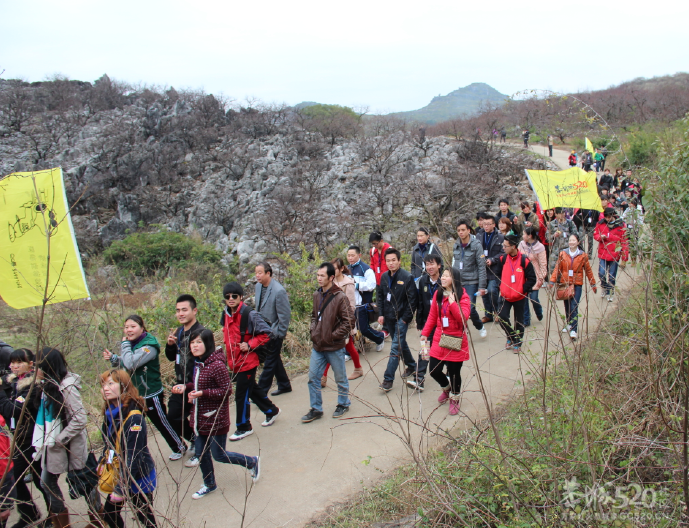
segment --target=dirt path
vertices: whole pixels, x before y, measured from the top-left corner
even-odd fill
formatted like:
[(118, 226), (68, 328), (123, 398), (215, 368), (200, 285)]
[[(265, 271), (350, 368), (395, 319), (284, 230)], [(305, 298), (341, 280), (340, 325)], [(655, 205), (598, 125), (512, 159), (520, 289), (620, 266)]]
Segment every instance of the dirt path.
[[(419, 394), (408, 389), (398, 375), (392, 391), (386, 394), (378, 389), (386, 363), (390, 345), (387, 341), (384, 352), (369, 351), (362, 359), (366, 375), (351, 383), (352, 406), (344, 421), (329, 417), (337, 404), (332, 375), (324, 395), (325, 418), (309, 424), (302, 424), (299, 418), (309, 410), (307, 376), (293, 379), (293, 392), (274, 399), (283, 412), (272, 427), (261, 428), (262, 415), (253, 406), (255, 434), (237, 443), (228, 443), (227, 448), (249, 455), (261, 454), (261, 481), (252, 488), (246, 471), (240, 467), (214, 463), (219, 490), (201, 500), (192, 500), (191, 496), (202, 484), (200, 468), (184, 468), (182, 462), (167, 462), (168, 447), (156, 448), (158, 436), (150, 438), (159, 473), (155, 504), (160, 520), (165, 516), (176, 526), (239, 527), (301, 527), (329, 505), (343, 501), (365, 487), (373, 487), (388, 471), (410, 461), (412, 451), (424, 450), (443, 441), (444, 432), (461, 430), (486, 417), (486, 409), (480, 392), (473, 360), (463, 367), (463, 396), (460, 417), (449, 417), (447, 405), (438, 406), (439, 386), (429, 377), (426, 382), (426, 390)], [(529, 373), (539, 369), (549, 317), (540, 322), (535, 319), (527, 330), (524, 353), (517, 355), (504, 349), (505, 336), (496, 324), (488, 324), (488, 337), (482, 340), (471, 327), (472, 355), (480, 367), (484, 385), (491, 407), (500, 404), (520, 391)], [(582, 299), (582, 328), (592, 331), (598, 321), (615, 306), (588, 291), (588, 298)], [(569, 347), (570, 339), (560, 332), (562, 303), (554, 310), (546, 301), (545, 310), (550, 316), (550, 343), (556, 346), (562, 339)], [(414, 352), (419, 350), (418, 333), (415, 329), (409, 332), (409, 343)], [(567, 152), (555, 150), (555, 163), (566, 166)], [(69, 501), (72, 511), (84, 512), (84, 501)], [(354, 366), (349, 362), (347, 368), (350, 373)], [(17, 518), (14, 511), (9, 525)], [(128, 515), (128, 526), (135, 525)]]

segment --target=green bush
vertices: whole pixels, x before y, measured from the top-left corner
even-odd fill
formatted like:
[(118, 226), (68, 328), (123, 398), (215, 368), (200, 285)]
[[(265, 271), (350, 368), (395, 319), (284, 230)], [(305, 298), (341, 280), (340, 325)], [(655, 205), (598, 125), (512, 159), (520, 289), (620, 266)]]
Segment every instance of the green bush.
[(622, 164), (627, 168), (632, 167), (649, 166), (654, 162), (657, 156), (657, 143), (656, 145), (657, 134), (640, 131), (630, 134), (624, 150), (628, 159)]
[(316, 274), (318, 267), (323, 261), (320, 251), (317, 244), (311, 253), (307, 251), (303, 243), (299, 245), (301, 256), (297, 259), (292, 258), (289, 254), (285, 253), (280, 256), (285, 264), (287, 273), (284, 282), (284, 286), (289, 296), (293, 319), (304, 319), (309, 318), (312, 310), (313, 302), (313, 293), (318, 287), (316, 278)]
[(111, 246), (102, 253), (106, 263), (115, 264), (122, 270), (140, 276), (149, 276), (161, 273), (166, 274), (172, 268), (184, 268), (191, 264), (201, 264), (217, 266), (218, 270), (222, 269), (221, 261), (222, 253), (218, 251), (209, 244), (204, 244), (200, 238), (190, 237), (183, 234), (165, 230), (159, 227), (157, 232), (142, 232), (129, 235), (125, 239), (113, 242)]

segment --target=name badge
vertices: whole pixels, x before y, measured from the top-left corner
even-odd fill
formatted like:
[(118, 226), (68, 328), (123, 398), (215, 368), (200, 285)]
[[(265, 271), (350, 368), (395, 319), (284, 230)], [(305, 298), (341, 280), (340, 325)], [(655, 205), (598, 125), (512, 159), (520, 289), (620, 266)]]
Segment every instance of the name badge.
[(442, 326), (444, 327), (448, 327), (449, 325), (449, 321), (448, 317), (443, 317), (442, 320)]
[(484, 250), (484, 256), (485, 256), (487, 257), (489, 252), (487, 251), (489, 250)]
[(391, 295), (389, 292), (387, 295), (387, 301), (390, 301), (391, 299)]
[(110, 464), (112, 463), (114, 459), (115, 451), (111, 449), (109, 452), (107, 460), (107, 463)]
[(322, 321), (321, 312), (318, 312), (318, 320), (320, 323), (321, 319)]
[(176, 364), (180, 365), (180, 358), (181, 360), (180, 354), (177, 354), (176, 357)]
[(15, 421), (14, 417), (11, 417), (10, 428), (11, 430), (15, 429)]
[(381, 271), (380, 267), (377, 267), (377, 273), (380, 273)]
[(571, 277), (573, 277), (573, 270), (569, 270), (568, 272), (568, 276)]
[(511, 275), (511, 282), (514, 283), (516, 282), (516, 277), (515, 275)]
[(463, 268), (463, 262), (460, 262), (459, 265), (459, 269), (462, 270)]

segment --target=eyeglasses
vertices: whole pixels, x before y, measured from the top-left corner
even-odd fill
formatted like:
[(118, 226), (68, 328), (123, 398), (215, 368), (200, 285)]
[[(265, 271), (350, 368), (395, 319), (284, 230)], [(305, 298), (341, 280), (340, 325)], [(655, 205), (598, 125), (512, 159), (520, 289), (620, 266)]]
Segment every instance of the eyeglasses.
[(227, 300), (231, 299), (235, 300), (241, 298), (241, 295), (237, 294), (229, 294), (224, 297)]

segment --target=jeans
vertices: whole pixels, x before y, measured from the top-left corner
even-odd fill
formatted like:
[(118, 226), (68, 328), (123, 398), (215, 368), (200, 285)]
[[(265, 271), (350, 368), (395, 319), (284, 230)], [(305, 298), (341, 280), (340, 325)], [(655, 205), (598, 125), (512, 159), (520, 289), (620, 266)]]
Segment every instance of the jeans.
[(618, 261), (613, 261), (599, 260), (599, 276), (602, 289), (606, 295), (614, 295), (614, 290), (618, 268)]
[(360, 306), (356, 308), (356, 318), (358, 323), (359, 329), (364, 337), (372, 341), (378, 345), (384, 342), (384, 336), (382, 332), (379, 332), (371, 328), (369, 322), (368, 310), (366, 306)]
[(267, 394), (270, 390), (274, 377), (277, 383), (277, 389), (287, 391), (291, 390), (291, 383), (284, 366), (281, 357), (281, 353), (283, 342), (283, 338), (272, 338), (266, 345), (267, 352), (262, 373), (258, 381), (258, 386)]
[(206, 436), (198, 435), (195, 440), (195, 450), (200, 459), (200, 466), (205, 486), (212, 489), (216, 487), (213, 465), (213, 459), (222, 463), (239, 465), (251, 470), (256, 464), (256, 458), (225, 450), (227, 434), (222, 435)]
[[(524, 333), (524, 324), (523, 320), (524, 314), (524, 306), (527, 302), (526, 298), (514, 302), (510, 302), (501, 297), (500, 299), (501, 305), (499, 316), (499, 323), (511, 344), (517, 347), (521, 347)], [(510, 324), (510, 311), (514, 307), (514, 312), (515, 324), (513, 328)]]
[(327, 364), (330, 364), (338, 387), (338, 405), (346, 407), (349, 407), (351, 403), (348, 396), (349, 390), (349, 385), (346, 372), (345, 361), (345, 349), (342, 348), (338, 350), (330, 352), (319, 352), (313, 349), (311, 353), (308, 384), (310, 400), (310, 407), (317, 411), (323, 412), (322, 405), (321, 380)]
[(553, 145), (548, 145), (549, 153), (549, 157), (552, 157), (553, 155)]
[(471, 306), (470, 318), (474, 326), (477, 330), (481, 330), (483, 328), (483, 324), (479, 315), (476, 309), (476, 301), (477, 297), (476, 295), (479, 289), (478, 284), (463, 284), (464, 289), (469, 297), (470, 298)]
[(499, 291), (499, 285), (497, 279), (489, 279), (487, 285), (487, 293), (483, 297), (484, 307), (486, 312), (486, 316), (495, 319), (498, 315), (499, 311), (498, 307)]
[(384, 376), (385, 381), (394, 381), (395, 375), (399, 362), (400, 352), (402, 353), (403, 360), (406, 366), (416, 371), (416, 365), (406, 340), (408, 325), (401, 319), (397, 321), (386, 321), (386, 326), (390, 332), (391, 342), (391, 349), (388, 364)]
[(567, 324), (571, 326), (571, 330), (576, 332), (578, 327), (578, 306), (581, 298), (582, 290), (582, 285), (574, 285), (574, 298), (567, 300), (563, 300), (564, 304), (567, 321)]
[[(541, 320), (543, 316), (543, 309), (541, 304), (539, 300), (539, 290), (533, 290), (528, 294), (528, 298), (533, 306), (534, 311), (538, 320)], [(531, 314), (528, 300), (524, 304), (524, 325), (529, 326), (531, 322)]]

